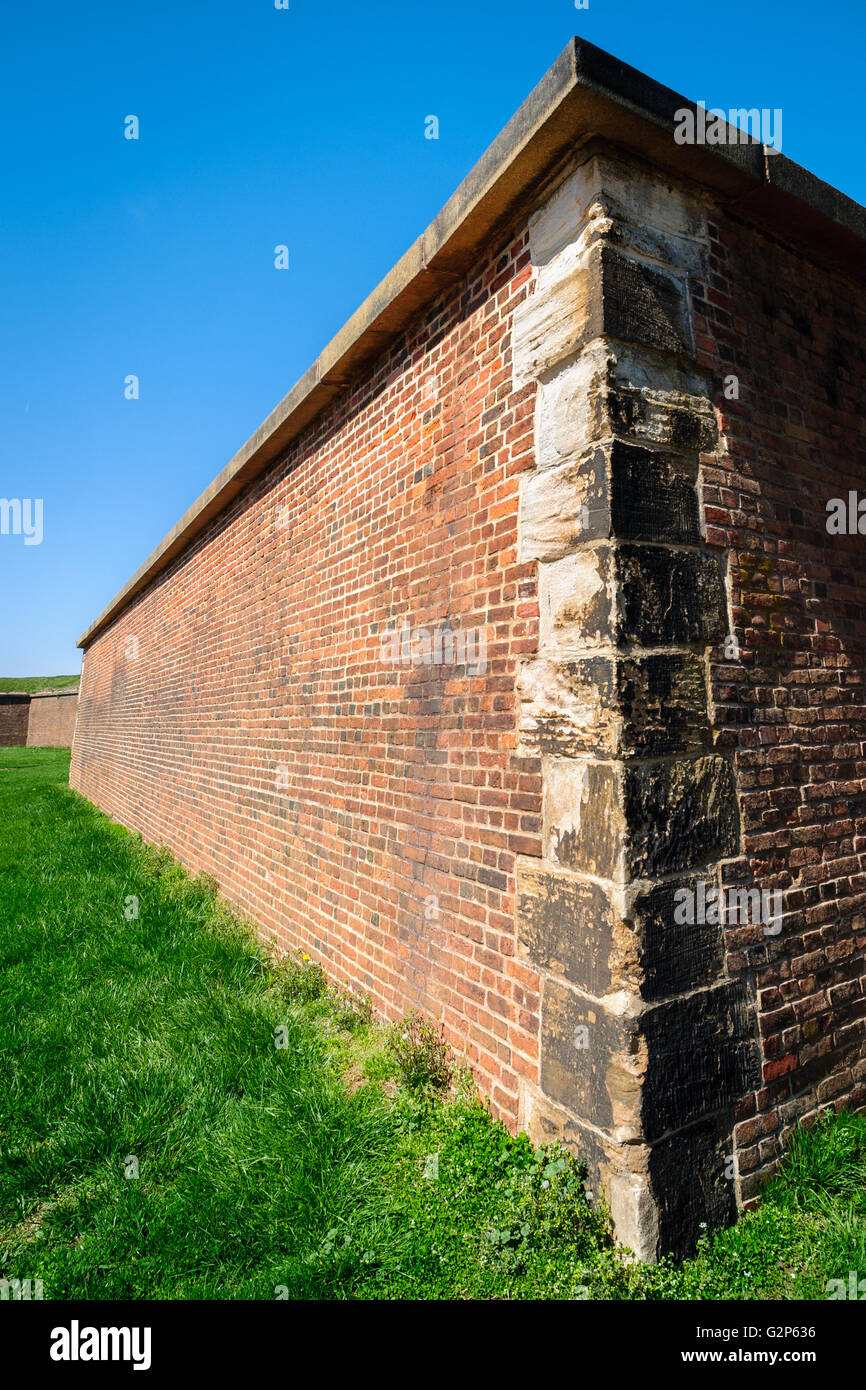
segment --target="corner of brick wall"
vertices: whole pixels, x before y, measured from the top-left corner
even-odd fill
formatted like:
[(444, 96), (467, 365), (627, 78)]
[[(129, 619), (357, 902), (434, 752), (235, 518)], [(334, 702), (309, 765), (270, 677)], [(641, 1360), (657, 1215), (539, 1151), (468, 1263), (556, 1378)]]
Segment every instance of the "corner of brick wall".
[(542, 975), (540, 1086), (527, 1085), (524, 1118), (535, 1136), (562, 1135), (605, 1188), (619, 1237), (644, 1259), (691, 1248), (703, 1223), (716, 1224), (731, 1216), (735, 1202), (732, 1162), (733, 1106), (758, 1078), (754, 1006), (744, 982), (726, 976), (721, 925), (674, 925), (675, 893), (717, 877), (740, 849), (740, 820), (731, 761), (714, 746), (707, 705), (707, 649), (727, 632), (723, 568), (702, 537), (697, 492), (699, 456), (717, 445), (711, 381), (697, 368), (691, 294), (706, 271), (708, 240), (704, 207), (648, 170), (596, 149), (570, 174), (529, 224), (535, 289), (515, 314), (514, 382), (537, 381), (536, 469), (521, 482), (519, 559), (538, 563), (540, 618), (539, 652), (524, 663), (520, 677), (522, 747), (543, 757), (544, 859), (520, 861), (517, 908), (519, 951)]

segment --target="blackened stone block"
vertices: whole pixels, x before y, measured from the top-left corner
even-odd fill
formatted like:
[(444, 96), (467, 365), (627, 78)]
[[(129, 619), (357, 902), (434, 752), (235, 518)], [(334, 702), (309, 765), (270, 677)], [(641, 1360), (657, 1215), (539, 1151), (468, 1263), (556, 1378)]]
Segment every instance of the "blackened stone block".
[(582, 760), (554, 759), (548, 764), (544, 784), (546, 853), (566, 868), (622, 883), (692, 869), (712, 859), (733, 856), (739, 847), (739, 818), (732, 770), (726, 760), (714, 754), (702, 757), (650, 764), (605, 763)]
[(699, 452), (709, 452), (715, 448), (718, 438), (718, 427), (710, 402), (693, 399), (679, 400), (647, 388), (620, 382), (608, 392), (606, 399), (606, 422), (613, 433), (638, 440), (648, 439), (666, 447)]
[(640, 1104), (644, 1137), (651, 1142), (729, 1104), (760, 1084), (760, 1070), (753, 1031), (754, 1019), (743, 981), (732, 981), (649, 1008), (642, 1017), (640, 1031), (648, 1057)]
[(658, 1232), (658, 1253), (667, 1252), (681, 1259), (693, 1254), (702, 1225), (712, 1228), (733, 1223), (736, 1217), (736, 1204), (731, 1162), (733, 1116), (730, 1110), (698, 1123), (651, 1146), (649, 1153), (648, 1172), (656, 1209)]
[(597, 251), (603, 299), (603, 332), (622, 342), (644, 344), (657, 350), (690, 355), (693, 349), (684, 283), (677, 278), (620, 254), (607, 245)]
[(714, 555), (698, 550), (675, 551), (653, 546), (623, 545), (617, 549), (615, 557), (617, 604), (618, 612), (615, 637), (618, 643), (632, 642), (647, 646), (700, 642), (707, 644), (718, 639), (726, 631), (723, 584), (719, 561)]
[(715, 754), (691, 760), (626, 767), (624, 778), (624, 816), (627, 827), (627, 869), (630, 877), (647, 878), (694, 867), (711, 859), (734, 856), (739, 849), (739, 814), (732, 768), (726, 760)]
[(641, 977), (640, 994), (643, 1001), (652, 1002), (716, 982), (721, 975), (724, 963), (723, 931), (717, 923), (675, 921), (676, 893), (683, 888), (689, 892), (693, 903), (697, 902), (699, 878), (695, 877), (662, 883), (636, 893), (627, 915), (637, 936)]
[(630, 542), (604, 542), (577, 549), (539, 568), (539, 592), (542, 652), (552, 659), (582, 656), (590, 647), (634, 645), (653, 647), (715, 642), (727, 631), (721, 566), (716, 556), (698, 548), (680, 550)]
[(616, 659), (614, 670), (615, 699), (622, 718), (619, 753), (623, 757), (660, 755), (668, 753), (697, 751), (705, 746), (708, 738), (708, 721), (704, 664), (694, 652), (678, 652)]
[(619, 919), (606, 890), (598, 884), (534, 865), (520, 864), (518, 871), (516, 916), (519, 951), (536, 965), (580, 986), (584, 991), (597, 996), (607, 993), (613, 986), (614, 979), (628, 969), (630, 963), (634, 975), (636, 963), (633, 935)]
[(696, 489), (697, 455), (682, 457), (616, 441), (611, 447), (609, 463), (610, 493), (610, 535), (623, 539), (690, 544), (698, 544), (701, 540)]

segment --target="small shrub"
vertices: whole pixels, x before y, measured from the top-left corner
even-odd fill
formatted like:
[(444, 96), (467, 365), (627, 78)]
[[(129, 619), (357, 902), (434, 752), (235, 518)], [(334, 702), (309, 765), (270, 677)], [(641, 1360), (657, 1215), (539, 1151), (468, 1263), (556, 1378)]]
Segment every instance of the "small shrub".
[(370, 1024), (373, 1016), (372, 1004), (369, 996), (363, 996), (352, 991), (333, 986), (328, 992), (327, 1001), (330, 1013), (338, 1027), (350, 1032), (354, 1032)]
[(401, 1082), (411, 1091), (445, 1091), (450, 1087), (454, 1071), (454, 1056), (445, 1038), (443, 1026), (431, 1024), (418, 1010), (411, 1010), (403, 1020), (390, 1025), (387, 1035), (387, 1050), (394, 1063)]
[(277, 986), (282, 997), (292, 1003), (307, 1004), (321, 999), (328, 989), (328, 980), (322, 967), (307, 955), (298, 950), (286, 954), (277, 964), (275, 969)]

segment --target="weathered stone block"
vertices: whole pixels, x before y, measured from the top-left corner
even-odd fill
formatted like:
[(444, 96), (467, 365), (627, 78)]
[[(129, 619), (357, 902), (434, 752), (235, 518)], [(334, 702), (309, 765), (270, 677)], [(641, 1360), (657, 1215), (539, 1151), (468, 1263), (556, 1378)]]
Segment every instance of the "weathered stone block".
[(544, 1092), (590, 1125), (611, 1133), (621, 1126), (624, 1132), (619, 1139), (637, 1137), (643, 1075), (646, 1065), (646, 1050), (642, 1047), (638, 1019), (616, 1014), (557, 981), (545, 979), (542, 994), (541, 1023), (541, 1084)]
[(534, 266), (546, 267), (586, 236), (594, 223), (602, 219), (615, 226), (605, 234), (627, 236), (637, 245), (674, 264), (697, 264), (707, 240), (705, 205), (656, 174), (649, 176), (644, 166), (623, 156), (613, 161), (605, 152), (588, 150), (580, 163), (529, 221), (530, 247)]
[(608, 543), (571, 552), (559, 560), (539, 566), (540, 652), (552, 658), (584, 655), (586, 649), (609, 644), (615, 640), (616, 626), (615, 578), (616, 574), (613, 548)]
[(523, 861), (518, 868), (517, 917), (518, 952), (537, 966), (597, 998), (627, 988), (644, 1002), (653, 1003), (702, 986), (719, 983), (724, 961), (723, 933), (719, 925), (700, 921), (682, 923), (674, 921), (675, 891), (685, 887), (696, 895), (698, 878), (683, 879), (624, 894), (631, 901), (625, 906), (622, 892), (559, 869), (550, 869), (533, 861)]
[(526, 1122), (528, 1132), (536, 1144), (560, 1140), (585, 1166), (588, 1186), (593, 1193), (605, 1191), (618, 1237), (644, 1260), (654, 1261), (665, 1251), (683, 1259), (692, 1253), (702, 1228), (728, 1224), (736, 1217), (735, 1185), (730, 1176), (732, 1114), (727, 1108), (651, 1145), (643, 1143), (616, 1144), (582, 1122), (569, 1111), (528, 1087)]
[(544, 806), (545, 854), (569, 869), (621, 883), (691, 869), (712, 859), (736, 855), (739, 844), (739, 820), (732, 768), (723, 757), (709, 755), (688, 760), (641, 764), (551, 758), (545, 765)]
[(514, 383), (517, 387), (544, 375), (600, 337), (611, 337), (623, 343), (642, 344), (660, 352), (688, 355), (693, 349), (685, 285), (681, 278), (632, 259), (605, 244), (595, 243), (575, 259), (573, 255), (538, 275), (534, 292), (514, 310), (512, 342)]
[(518, 867), (516, 914), (519, 953), (537, 966), (574, 983), (592, 995), (601, 996), (618, 987), (623, 977), (637, 978), (637, 958), (635, 937), (616, 911), (609, 892), (599, 884), (524, 860)]
[(538, 386), (535, 422), (536, 464), (541, 470), (580, 456), (593, 444), (618, 436), (663, 447), (698, 452), (714, 450), (719, 435), (711, 396), (714, 388), (709, 378), (681, 358), (602, 340), (591, 343), (580, 354), (557, 365)]
[(720, 1110), (760, 1082), (760, 1071), (744, 986), (741, 982), (726, 982), (634, 1013), (616, 1012), (558, 981), (545, 979), (542, 996), (541, 1047), (541, 1084), (545, 1093), (584, 1120), (622, 1142), (653, 1142)]
[(540, 658), (529, 659), (520, 669), (518, 680), (520, 703), (519, 729), (521, 749), (527, 753), (540, 752), (568, 758), (588, 753), (615, 755), (622, 743), (621, 729), (623, 718), (617, 697), (614, 664), (611, 658), (600, 656), (554, 663)]
[(632, 543), (599, 542), (540, 566), (539, 577), (541, 652), (552, 659), (583, 655), (587, 648), (636, 644), (649, 647), (691, 643), (710, 644), (726, 631), (723, 580), (717, 556), (698, 549), (682, 550)]
[(555, 279), (538, 277), (534, 292), (514, 310), (512, 343), (514, 384), (517, 388), (540, 377), (566, 359), (574, 356), (588, 343), (602, 333), (601, 297), (596, 268), (585, 258), (581, 263), (569, 266), (568, 272)]
[(710, 402), (670, 390), (662, 391), (620, 382), (610, 388), (604, 396), (604, 421), (611, 433), (672, 448), (710, 453), (717, 445), (718, 433), (716, 418)]
[(543, 785), (545, 857), (569, 869), (618, 882), (624, 881), (628, 833), (624, 812), (623, 766), (617, 763), (578, 759), (545, 759)]
[[(640, 1146), (621, 1146), (605, 1138), (603, 1134), (580, 1122), (580, 1118), (535, 1087), (528, 1084), (525, 1093), (526, 1106), (525, 1123), (527, 1132), (536, 1144), (560, 1141), (585, 1165), (588, 1186), (596, 1194), (607, 1188), (610, 1175), (625, 1170)], [(647, 1151), (643, 1150), (645, 1168)]]
[(580, 456), (595, 442), (608, 438), (612, 433), (608, 400), (609, 383), (613, 369), (613, 353), (605, 343), (590, 344), (579, 356), (566, 361), (538, 386), (535, 413), (535, 456), (537, 467), (543, 469)]
[(521, 746), (526, 749), (570, 758), (588, 753), (621, 758), (703, 750), (709, 739), (704, 664), (696, 652), (682, 651), (630, 657), (598, 655), (556, 663), (537, 658), (524, 664), (519, 675)]
[(697, 456), (681, 456), (615, 441), (592, 449), (576, 460), (526, 475), (521, 486), (519, 529), (520, 559), (549, 561), (560, 557), (585, 540), (616, 538), (644, 541), (695, 544), (701, 541), (696, 490)]
[(518, 554), (520, 562), (548, 561), (562, 557), (587, 540), (609, 537), (610, 531), (610, 506), (607, 452), (600, 447), (578, 460), (571, 460), (559, 466), (526, 474), (521, 481), (518, 526)]

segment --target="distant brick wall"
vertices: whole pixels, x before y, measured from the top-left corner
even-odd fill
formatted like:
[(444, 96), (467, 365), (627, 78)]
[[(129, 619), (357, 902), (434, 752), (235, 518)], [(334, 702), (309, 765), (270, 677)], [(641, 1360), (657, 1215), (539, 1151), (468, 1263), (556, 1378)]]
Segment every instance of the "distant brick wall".
[(9, 693), (0, 693), (0, 747), (26, 745), (28, 728), (30, 699), (29, 694)]
[(72, 747), (78, 700), (78, 691), (66, 693), (34, 694), (31, 699), (29, 725), (25, 742), (30, 746), (55, 747)]

